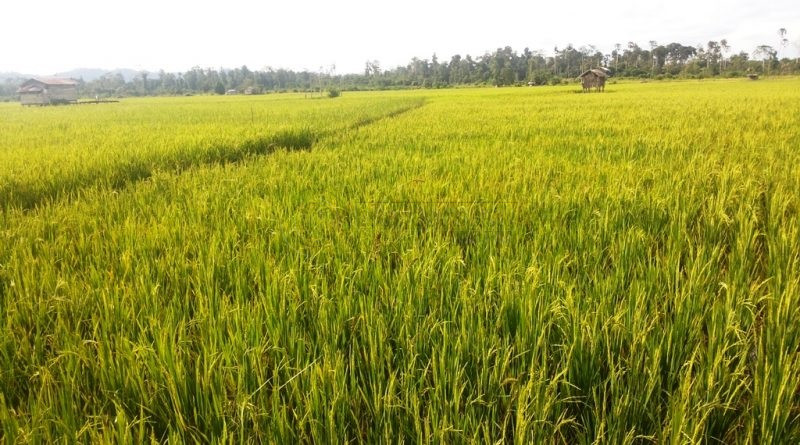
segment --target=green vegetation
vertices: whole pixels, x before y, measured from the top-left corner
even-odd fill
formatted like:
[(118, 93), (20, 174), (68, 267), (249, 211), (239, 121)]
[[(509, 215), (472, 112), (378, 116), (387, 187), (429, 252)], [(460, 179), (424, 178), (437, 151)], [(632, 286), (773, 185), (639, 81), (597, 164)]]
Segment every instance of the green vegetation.
[[(130, 101), (93, 108), (28, 109), (0, 105), (3, 204), (0, 216), (0, 434), (7, 442), (100, 441), (332, 443), (352, 442), (529, 443), (798, 443), (800, 432), (800, 79), (617, 84), (602, 94), (575, 94), (575, 87), (351, 93), (335, 100), (297, 96), (191, 98)], [(235, 148), (286, 131), (311, 133), (314, 144), (297, 151), (292, 142), (231, 159), (204, 154), (210, 146)], [(64, 176), (67, 186), (39, 186), (25, 165), (37, 166), (48, 184)], [(128, 176), (128, 159), (144, 159), (150, 173)]]
[[(651, 40), (644, 47), (632, 41), (603, 50), (593, 45), (574, 46), (569, 44), (550, 53), (525, 48), (521, 52), (507, 46), (475, 55), (453, 55), (449, 60), (441, 59), (434, 53), (430, 59), (414, 57), (404, 66), (382, 67), (378, 60), (366, 61), (363, 73), (336, 74), (334, 65), (315, 72), (268, 68), (252, 71), (246, 66), (230, 69), (212, 69), (196, 66), (182, 73), (158, 72), (127, 73), (128, 79), (120, 72), (109, 72), (96, 79), (91, 71), (85, 74), (93, 77), (83, 79), (83, 70), (77, 70), (69, 75), (82, 79), (78, 90), (86, 97), (176, 95), (196, 93), (223, 95), (229, 90), (250, 94), (293, 91), (320, 92), (334, 88), (340, 90), (376, 90), (422, 88), (442, 88), (467, 85), (556, 85), (574, 80), (585, 70), (602, 66), (607, 68), (618, 78), (673, 79), (699, 79), (716, 77), (731, 78), (761, 75), (771, 76), (800, 74), (800, 57), (790, 58), (786, 51), (789, 40), (786, 29), (780, 28), (778, 46), (759, 45), (751, 51), (732, 52), (731, 44), (725, 39), (695, 46), (675, 42), (663, 44)], [(16, 90), (25, 79), (11, 77), (0, 80), (0, 99), (17, 99)]]

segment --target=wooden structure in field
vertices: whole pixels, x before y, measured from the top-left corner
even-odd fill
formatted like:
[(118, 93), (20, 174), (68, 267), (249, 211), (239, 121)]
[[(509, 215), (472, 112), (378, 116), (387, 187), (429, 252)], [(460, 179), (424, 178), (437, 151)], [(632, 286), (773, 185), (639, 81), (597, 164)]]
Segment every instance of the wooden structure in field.
[(76, 103), (78, 99), (78, 94), (77, 90), (78, 82), (72, 79), (54, 78), (32, 78), (23, 83), (17, 91), (22, 105), (46, 105)]
[(593, 89), (596, 91), (600, 92), (604, 91), (605, 82), (609, 75), (608, 71), (601, 68), (591, 69), (586, 71), (579, 76), (583, 88), (583, 92), (589, 92)]

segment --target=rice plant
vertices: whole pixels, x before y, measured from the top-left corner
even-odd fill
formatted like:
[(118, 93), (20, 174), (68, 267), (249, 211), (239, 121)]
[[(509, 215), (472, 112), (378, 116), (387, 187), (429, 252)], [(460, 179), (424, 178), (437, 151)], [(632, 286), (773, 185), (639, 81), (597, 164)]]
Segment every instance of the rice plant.
[[(82, 111), (80, 133), (106, 132), (86, 145), (58, 139), (78, 122), (67, 109), (23, 110), (2, 106), (2, 170), (5, 204), (0, 216), (0, 433), (8, 443), (43, 442), (500, 443), (797, 443), (800, 436), (800, 80), (714, 81), (612, 85), (604, 95), (573, 94), (574, 86), (346, 94), (334, 101), (289, 98), (148, 99), (120, 105), (113, 119), (98, 110)], [(204, 146), (233, 146), (279, 133), (274, 128), (308, 131), (314, 141), (311, 150), (293, 150), (290, 142), (223, 162), (205, 162)], [(105, 179), (122, 173), (128, 159), (148, 159), (148, 175), (118, 183)], [(69, 185), (44, 187), (22, 165), (48, 170), (54, 185), (62, 174)], [(253, 102), (258, 131), (236, 126)], [(37, 188), (33, 206), (15, 190)], [(160, 106), (174, 107), (174, 113), (148, 115)], [(187, 134), (176, 138), (172, 126), (183, 126)], [(126, 144), (142, 144), (129, 158)]]

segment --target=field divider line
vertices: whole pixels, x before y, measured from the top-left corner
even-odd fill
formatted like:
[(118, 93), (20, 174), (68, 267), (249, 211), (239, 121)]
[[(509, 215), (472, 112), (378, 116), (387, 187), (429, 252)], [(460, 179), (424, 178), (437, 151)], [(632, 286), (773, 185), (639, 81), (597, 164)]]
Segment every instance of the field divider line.
[(387, 120), (418, 109), (422, 107), (428, 102), (424, 97), (408, 105), (377, 116), (368, 116), (358, 120), (354, 123), (320, 133), (316, 142), (335, 140), (337, 137), (341, 137), (384, 120)]

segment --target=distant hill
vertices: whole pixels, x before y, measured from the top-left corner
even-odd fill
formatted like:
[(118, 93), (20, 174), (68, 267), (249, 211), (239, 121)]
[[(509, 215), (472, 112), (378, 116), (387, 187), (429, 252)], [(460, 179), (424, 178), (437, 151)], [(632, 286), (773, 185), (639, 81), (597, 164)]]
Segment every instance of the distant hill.
[[(8, 79), (16, 80), (21, 79), (27, 79), (33, 77), (60, 77), (78, 79), (82, 79), (87, 82), (96, 80), (106, 74), (111, 73), (121, 73), (127, 83), (140, 74), (141, 70), (127, 69), (117, 69), (111, 70), (96, 68), (79, 68), (73, 70), (56, 73), (45, 73), (31, 74), (15, 72), (0, 72), (0, 82), (4, 82)], [(147, 72), (149, 78), (153, 79), (158, 78), (158, 73), (151, 72)]]
[[(120, 73), (124, 78), (126, 82), (135, 78), (142, 71), (131, 69), (118, 69), (110, 70), (95, 68), (79, 68), (68, 71), (60, 72), (55, 74), (56, 77), (62, 77), (78, 79), (82, 79), (87, 82), (99, 79), (102, 76), (109, 73), (113, 74)], [(156, 78), (158, 77), (157, 73), (147, 72), (150, 78)]]
[(5, 81), (8, 79), (17, 79), (28, 78), (33, 77), (33, 76), (26, 74), (15, 72), (0, 72), (0, 82)]
[(68, 71), (60, 72), (54, 74), (55, 77), (61, 77), (68, 78), (81, 79), (81, 78), (85, 81), (90, 81), (95, 80), (99, 78), (105, 74), (107, 70), (92, 68), (79, 68)]

